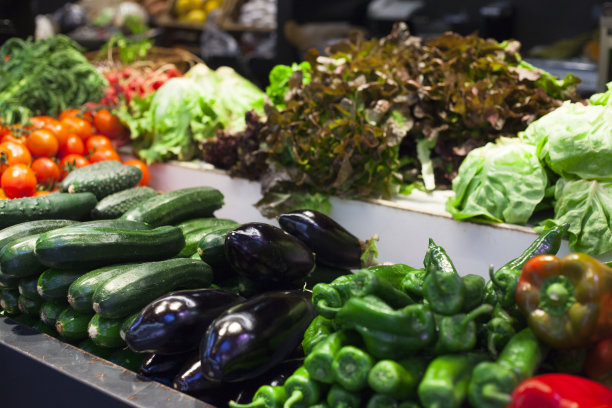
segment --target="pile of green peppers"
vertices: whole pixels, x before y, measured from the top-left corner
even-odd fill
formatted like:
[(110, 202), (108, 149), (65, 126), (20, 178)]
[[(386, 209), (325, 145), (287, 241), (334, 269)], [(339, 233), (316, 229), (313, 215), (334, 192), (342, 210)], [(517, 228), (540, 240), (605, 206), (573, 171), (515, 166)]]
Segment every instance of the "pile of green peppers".
[(443, 248), (430, 239), (422, 268), (417, 269), (402, 264), (373, 266), (335, 279), (330, 283), (319, 283), (312, 288), (312, 302), (318, 314), (306, 331), (302, 344), (305, 355), (304, 363), (281, 385), (260, 387), (249, 404), (230, 403), (230, 407), (292, 408), (313, 407), (374, 408), (397, 407), (459, 407), (469, 405), (477, 408), (506, 407), (511, 400), (512, 391), (522, 381), (532, 376), (543, 363), (547, 350), (528, 327), (516, 305), (513, 295), (522, 266), (532, 255), (558, 252), (564, 228), (556, 228), (539, 236), (523, 254), (496, 271), (491, 271), (491, 280), (487, 282), (483, 277), (471, 274), (460, 276)]

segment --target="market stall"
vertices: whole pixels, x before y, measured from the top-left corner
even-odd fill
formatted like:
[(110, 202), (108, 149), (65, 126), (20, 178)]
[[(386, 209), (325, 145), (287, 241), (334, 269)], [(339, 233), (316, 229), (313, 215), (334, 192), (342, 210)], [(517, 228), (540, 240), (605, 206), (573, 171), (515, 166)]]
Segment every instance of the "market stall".
[[(96, 59), (63, 35), (44, 40), (10, 40), (0, 47), (0, 150), (1, 156), (0, 249), (0, 361), (18, 368), (0, 377), (5, 404), (30, 406), (48, 403), (49, 394), (60, 405), (162, 407), (455, 407), (530, 407), (537, 398), (606, 407), (612, 405), (612, 327), (610, 320), (612, 233), (610, 228), (611, 90), (583, 98), (576, 91), (580, 79), (570, 74), (561, 80), (521, 59), (519, 43), (448, 33), (423, 41), (399, 23), (388, 36), (373, 40), (357, 33), (322, 52), (310, 50), (298, 64), (276, 66), (269, 72), (270, 85), (263, 90), (229, 67), (210, 68), (195, 56), (117, 37)], [(42, 385), (36, 393), (24, 389), (33, 373)]]

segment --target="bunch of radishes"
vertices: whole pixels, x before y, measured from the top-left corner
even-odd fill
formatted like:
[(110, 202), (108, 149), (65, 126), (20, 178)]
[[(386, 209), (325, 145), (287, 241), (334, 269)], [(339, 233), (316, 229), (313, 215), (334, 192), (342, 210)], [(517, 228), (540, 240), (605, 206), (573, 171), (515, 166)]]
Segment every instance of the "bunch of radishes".
[(110, 106), (116, 106), (123, 102), (129, 103), (134, 96), (143, 97), (155, 91), (171, 78), (183, 76), (182, 74), (174, 64), (167, 64), (155, 69), (148, 67), (139, 68), (133, 67), (127, 67), (119, 71), (110, 71), (104, 74), (109, 84), (104, 94), (105, 95), (99, 104)]

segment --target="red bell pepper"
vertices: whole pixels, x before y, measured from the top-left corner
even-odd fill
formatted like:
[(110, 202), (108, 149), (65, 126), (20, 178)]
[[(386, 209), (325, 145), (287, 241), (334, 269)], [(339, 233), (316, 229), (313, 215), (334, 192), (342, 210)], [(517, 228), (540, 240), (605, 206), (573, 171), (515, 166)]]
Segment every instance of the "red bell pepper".
[(529, 326), (540, 340), (556, 349), (564, 349), (590, 346), (601, 339), (612, 338), (612, 269), (591, 256), (579, 253), (573, 253), (561, 258), (551, 255), (541, 255), (531, 258), (524, 266), (515, 291), (516, 304), (527, 319)]
[(512, 403), (507, 408), (612, 408), (612, 390), (594, 381), (581, 377), (565, 374), (546, 374), (527, 379), (517, 386), (512, 394)]
[(612, 388), (612, 338), (608, 338), (600, 341), (594, 344), (587, 352), (583, 368), (584, 373), (587, 377)]

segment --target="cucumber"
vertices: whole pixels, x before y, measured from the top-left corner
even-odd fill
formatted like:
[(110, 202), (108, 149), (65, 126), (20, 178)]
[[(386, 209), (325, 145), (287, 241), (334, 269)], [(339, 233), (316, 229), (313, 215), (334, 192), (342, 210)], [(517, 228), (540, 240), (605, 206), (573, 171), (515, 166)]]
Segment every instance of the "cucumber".
[(47, 301), (43, 301), (40, 308), (40, 320), (48, 326), (55, 327), (56, 320), (63, 310), (65, 310), (68, 306), (65, 302)]
[(124, 319), (119, 332), (121, 339), (125, 341), (126, 333), (134, 322), (138, 317), (140, 314), (140, 310)]
[(130, 220), (141, 221), (153, 226), (170, 225), (178, 223), (185, 220), (212, 216), (214, 211), (222, 207), (224, 203), (224, 196), (220, 191), (214, 188), (205, 186), (180, 189), (172, 191), (156, 196), (150, 198), (124, 213), (121, 218)]
[(56, 269), (47, 269), (38, 277), (36, 286), (37, 294), (44, 299), (47, 300), (61, 301), (66, 302), (67, 299), (68, 289), (75, 280), (85, 273), (84, 271), (79, 271)]
[(36, 234), (16, 239), (5, 245), (0, 251), (0, 270), (5, 276), (22, 278), (40, 275), (47, 268), (40, 263), (34, 251), (36, 242), (40, 235)]
[(104, 318), (97, 314), (95, 314), (90, 321), (88, 325), (88, 334), (90, 339), (96, 344), (103, 347), (108, 347), (110, 348), (124, 346), (125, 342), (120, 335), (120, 329), (125, 319), (124, 318), (114, 319)]
[[(185, 243), (183, 235), (179, 228), (171, 226), (164, 226), (148, 230), (132, 230), (116, 228), (89, 228), (69, 227), (42, 234), (36, 242), (36, 254), (39, 261), (48, 267), (62, 269), (81, 269), (85, 267), (91, 269), (107, 265), (125, 262), (139, 262), (166, 259), (175, 255), (184, 247)], [(2, 258), (0, 249), (0, 263)]]
[(77, 344), (77, 347), (84, 351), (104, 359), (108, 359), (111, 354), (117, 350), (105, 347), (101, 347), (95, 344), (92, 340), (88, 338)]
[(225, 254), (225, 239), (228, 233), (233, 229), (231, 226), (216, 229), (204, 235), (197, 244), (197, 252), (202, 260), (210, 265), (215, 270), (228, 270), (231, 268)]
[(42, 299), (38, 293), (36, 288), (37, 284), (38, 276), (34, 276), (20, 279), (18, 287), (18, 290), (21, 296), (29, 299), (36, 300)]
[(62, 228), (70, 228), (70, 230), (75, 228), (84, 229), (117, 228), (121, 229), (140, 230), (147, 230), (151, 229), (151, 227), (141, 222), (132, 221), (116, 219), (105, 219), (103, 220), (99, 220), (87, 221), (78, 223), (64, 227)]
[(102, 285), (111, 278), (123, 273), (124, 270), (132, 266), (132, 264), (120, 264), (99, 268), (86, 273), (75, 280), (68, 289), (67, 300), (71, 307), (76, 310), (83, 313), (89, 313), (93, 312), (93, 295), (96, 289)]
[(177, 225), (177, 227), (181, 229), (185, 238), (185, 246), (177, 256), (178, 257), (189, 257), (196, 253), (199, 241), (201, 240), (203, 236), (216, 229), (223, 227), (231, 227), (231, 230), (240, 224), (230, 219), (222, 219), (211, 217), (206, 218), (200, 218), (186, 221)]
[(133, 266), (125, 271), (119, 276), (112, 278), (96, 290), (93, 297), (93, 310), (101, 316), (109, 318), (118, 318), (125, 317), (139, 310), (160, 296), (178, 289), (191, 289), (208, 287), (212, 281), (212, 270), (210, 266), (200, 260), (185, 258), (174, 258), (162, 261), (145, 263)]
[(94, 194), (98, 200), (117, 192), (136, 186), (139, 182), (142, 176), (142, 172), (135, 166), (124, 165), (117, 161), (102, 161), (71, 171), (62, 181), (60, 185), (60, 190), (65, 193), (76, 193), (89, 192)]
[(15, 315), (20, 313), (18, 302), (19, 294), (17, 289), (5, 289), (0, 292), (0, 307), (9, 315)]
[(43, 302), (40, 298), (36, 300), (28, 299), (21, 294), (18, 298), (18, 307), (21, 312), (28, 315), (33, 316), (40, 317), (40, 308)]
[(12, 277), (6, 275), (0, 272), (0, 289), (17, 289), (19, 284), (20, 278)]
[(93, 313), (81, 313), (67, 306), (60, 314), (57, 318), (55, 326), (57, 331), (63, 339), (74, 341), (84, 339), (88, 337), (87, 327), (89, 322), (93, 316)]
[(136, 187), (117, 192), (107, 196), (98, 202), (90, 214), (93, 219), (111, 219), (120, 217), (127, 211), (144, 201), (154, 196), (158, 195), (158, 192), (151, 188), (146, 186)]
[(12, 240), (30, 235), (38, 234), (77, 223), (78, 221), (62, 219), (51, 219), (49, 220), (43, 220), (29, 221), (14, 225), (0, 230), (0, 248), (1, 248)]
[(58, 333), (55, 330), (55, 329), (43, 323), (43, 322), (39, 320), (34, 322), (31, 326), (34, 329), (40, 332), (53, 337), (58, 337)]
[(145, 353), (137, 353), (133, 351), (128, 348), (123, 348), (114, 352), (108, 357), (108, 361), (109, 361), (124, 368), (137, 373), (141, 364), (147, 356)]
[(90, 213), (97, 203), (96, 197), (91, 193), (70, 194), (56, 193), (41, 196), (2, 200), (0, 202), (0, 228), (4, 228), (29, 221), (53, 219), (83, 220), (90, 218)]

